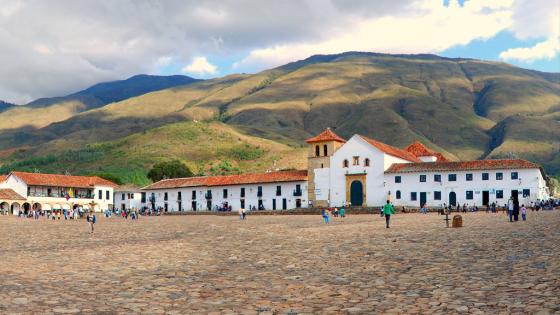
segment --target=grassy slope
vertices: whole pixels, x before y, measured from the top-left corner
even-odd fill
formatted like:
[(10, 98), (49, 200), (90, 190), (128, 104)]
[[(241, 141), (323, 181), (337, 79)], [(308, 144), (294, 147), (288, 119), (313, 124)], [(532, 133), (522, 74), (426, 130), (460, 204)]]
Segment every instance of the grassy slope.
[[(120, 172), (122, 165), (133, 164), (141, 168), (160, 158), (167, 158), (169, 150), (182, 145), (172, 144), (173, 136), (158, 138), (150, 129), (185, 121), (221, 121), (234, 128), (224, 131), (238, 137), (240, 133), (273, 140), (277, 144), (289, 145), (285, 150), (298, 152), (292, 161), (295, 167), (304, 162), (303, 139), (319, 132), (328, 126), (337, 128), (337, 133), (345, 137), (358, 133), (402, 147), (418, 139), (452, 158), (471, 159), (487, 156), (502, 156), (510, 151), (544, 164), (549, 171), (560, 172), (557, 129), (560, 118), (560, 76), (521, 69), (504, 64), (469, 60), (454, 60), (429, 56), (397, 56), (370, 54), (345, 54), (338, 56), (319, 56), (253, 75), (235, 75), (193, 84), (185, 87), (163, 90), (84, 112), (68, 120), (26, 133), (20, 133), (18, 138), (0, 134), (0, 149), (26, 145), (30, 148), (15, 159), (59, 152), (102, 141), (113, 143), (107, 159), (94, 162), (98, 167)], [(145, 142), (151, 142), (142, 136), (144, 132), (158, 140), (150, 148), (146, 147), (128, 155), (129, 143), (124, 140), (139, 137)], [(209, 154), (202, 158), (192, 152), (187, 155), (173, 152), (170, 156), (183, 156), (198, 168), (212, 160)], [(241, 170), (264, 170), (264, 165), (253, 168), (256, 164), (239, 162)], [(217, 138), (211, 142), (214, 146), (227, 147), (230, 140)], [(216, 155), (218, 160), (227, 159), (233, 155), (202, 149)], [(10, 155), (11, 149), (0, 153), (0, 157)]]
[(68, 171), (74, 174), (113, 173), (125, 181), (140, 185), (148, 184), (146, 174), (152, 164), (162, 160), (178, 159), (184, 162), (195, 172), (201, 174), (220, 174), (223, 170), (220, 165), (229, 164), (233, 173), (242, 170), (248, 172), (258, 172), (274, 169), (305, 168), (305, 155), (307, 151), (303, 148), (297, 149), (269, 140), (245, 135), (234, 128), (219, 122), (182, 122), (167, 125), (131, 135), (117, 140), (91, 144), (84, 150), (61, 150), (38, 159), (21, 152), (17, 158), (18, 164), (4, 165), (4, 171), (14, 168), (29, 170), (38, 169), (44, 172), (61, 172)]

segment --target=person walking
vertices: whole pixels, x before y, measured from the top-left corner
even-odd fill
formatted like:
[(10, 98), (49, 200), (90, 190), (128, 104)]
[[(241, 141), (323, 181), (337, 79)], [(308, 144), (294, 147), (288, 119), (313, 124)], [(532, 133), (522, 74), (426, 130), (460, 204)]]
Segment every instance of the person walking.
[(521, 212), (522, 220), (525, 221), (526, 221), (526, 214), (527, 210), (525, 206), (524, 207), (524, 203), (521, 207), (520, 212)]
[(93, 234), (94, 232), (94, 225), (96, 222), (96, 217), (92, 210), (90, 211), (86, 218), (87, 223), (88, 222), (90, 229), (90, 234)]
[(514, 204), (513, 200), (510, 196), (510, 199), (508, 201), (508, 209), (509, 221), (512, 222), (513, 222), (513, 218)]
[(327, 209), (323, 209), (322, 212), (322, 216), (324, 220), (325, 224), (329, 224), (329, 210)]
[(238, 211), (240, 221), (241, 220), (243, 220), (243, 207), (240, 207)]
[(244, 208), (240, 209), (242, 210), (242, 219), (245, 220), (246, 220), (246, 209)]
[(383, 213), (385, 217), (386, 223), (386, 228), (390, 228), (390, 217), (395, 213), (394, 210), (393, 205), (391, 205), (390, 200), (387, 200), (387, 201), (383, 208)]
[(344, 206), (342, 207), (341, 208), (339, 212), (339, 214), (341, 218), (345, 218), (345, 210)]

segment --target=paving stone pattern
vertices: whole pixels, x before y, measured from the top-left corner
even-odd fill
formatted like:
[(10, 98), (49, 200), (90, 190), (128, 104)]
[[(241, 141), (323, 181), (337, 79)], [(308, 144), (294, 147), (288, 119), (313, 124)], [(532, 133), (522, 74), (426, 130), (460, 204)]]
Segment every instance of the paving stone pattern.
[(529, 213), (527, 222), (508, 223), (505, 214), (470, 213), (463, 215), (464, 228), (445, 228), (443, 217), (436, 214), (399, 214), (394, 216), (392, 228), (386, 230), (384, 219), (376, 215), (355, 215), (345, 219), (335, 218), (329, 226), (323, 224), (320, 216), (249, 216), (246, 221), (227, 216), (191, 216), (145, 217), (135, 221), (118, 218), (99, 218), (94, 236), (89, 235), (85, 221), (39, 221), (0, 216), (0, 314), (318, 314), (418, 314), (517, 314), (560, 314), (560, 211)]

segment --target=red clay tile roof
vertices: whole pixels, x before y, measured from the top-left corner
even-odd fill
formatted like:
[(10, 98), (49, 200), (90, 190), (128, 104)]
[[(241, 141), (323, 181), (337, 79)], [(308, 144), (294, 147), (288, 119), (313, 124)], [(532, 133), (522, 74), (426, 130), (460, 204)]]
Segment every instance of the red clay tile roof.
[(419, 141), (416, 141), (404, 149), (404, 150), (411, 153), (417, 157), (434, 156), (437, 158), (437, 162), (444, 162), (449, 161), (440, 153), (429, 149)]
[(0, 175), (0, 182), (3, 182), (8, 176), (9, 175)]
[(360, 137), (376, 148), (383, 152), (393, 156), (399, 158), (413, 162), (421, 162), (418, 158), (411, 153), (406, 151), (389, 145), (360, 135)]
[(328, 128), (320, 134), (314, 137), (310, 138), (306, 140), (307, 143), (311, 143), (329, 141), (335, 141), (344, 143), (347, 141), (337, 135), (329, 128)]
[(152, 184), (142, 188), (142, 190), (147, 189), (164, 189), (184, 187), (194, 187), (201, 186), (205, 185), (206, 177), (192, 177), (188, 178), (182, 178), (168, 179), (164, 179)]
[(513, 160), (500, 159), (492, 160), (487, 160), (462, 161), (456, 162), (435, 162), (413, 163), (393, 163), (384, 173), (402, 173), (423, 172), (446, 171), (484, 170), (516, 169), (531, 169), (533, 168), (540, 169), (540, 166), (534, 163), (524, 160), (517, 159)]
[(215, 176), (185, 178), (169, 179), (162, 180), (143, 188), (143, 190), (158, 189), (164, 189), (186, 187), (209, 186), (207, 187), (217, 186), (238, 185), (245, 184), (268, 183), (298, 181), (307, 181), (307, 170), (299, 170), (297, 171), (283, 171), (264, 173), (235, 175)]
[(0, 200), (26, 200), (26, 199), (11, 189), (0, 189)]
[(108, 180), (95, 176), (75, 176), (55, 174), (50, 174), (32, 173), (15, 171), (10, 174), (14, 175), (22, 180), (28, 185), (53, 186), (65, 187), (88, 188), (94, 187), (96, 185), (101, 185), (113, 187), (119, 186)]

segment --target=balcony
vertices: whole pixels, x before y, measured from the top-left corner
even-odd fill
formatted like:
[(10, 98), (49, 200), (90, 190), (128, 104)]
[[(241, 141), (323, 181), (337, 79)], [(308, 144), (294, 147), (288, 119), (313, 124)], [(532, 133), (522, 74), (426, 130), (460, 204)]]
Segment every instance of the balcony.
[(148, 199), (150, 203), (155, 203), (156, 202), (156, 198), (153, 196)]
[(302, 191), (300, 188), (299, 190), (297, 189), (293, 191), (293, 196), (297, 197), (301, 197), (302, 195)]
[(262, 197), (263, 195), (262, 191), (258, 191), (257, 193), (257, 197)]

